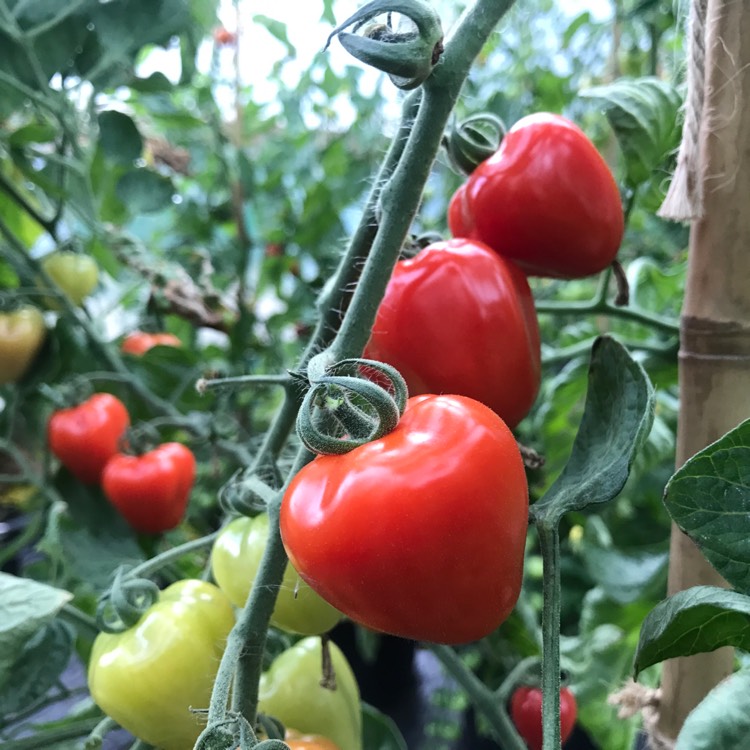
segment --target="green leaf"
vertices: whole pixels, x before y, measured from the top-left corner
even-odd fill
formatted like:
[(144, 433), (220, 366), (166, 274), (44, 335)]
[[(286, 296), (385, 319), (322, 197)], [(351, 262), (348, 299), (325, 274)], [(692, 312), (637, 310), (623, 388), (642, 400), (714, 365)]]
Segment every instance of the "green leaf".
[(580, 92), (580, 96), (598, 101), (604, 106), (609, 123), (614, 131), (626, 160), (626, 181), (631, 188), (635, 188), (650, 179), (655, 171), (663, 164), (666, 158), (679, 145), (680, 133), (678, 115), (681, 104), (681, 97), (673, 86), (657, 78), (644, 77), (636, 79), (620, 79), (608, 85), (594, 87)]
[(535, 519), (543, 518), (552, 525), (568, 511), (582, 509), (593, 504), (605, 503), (617, 496), (625, 484), (636, 453), (647, 437), (653, 421), (654, 398), (653, 389), (644, 370), (629, 354), (623, 346), (610, 337), (604, 336), (595, 341), (590, 365), (588, 391), (582, 420), (573, 445), (572, 453), (562, 472), (540, 501), (533, 505), (531, 511)]
[(170, 80), (162, 73), (157, 71), (146, 78), (133, 77), (128, 84), (129, 88), (144, 93), (148, 93), (171, 92), (174, 88)]
[(119, 164), (129, 165), (143, 154), (143, 140), (134, 121), (128, 115), (116, 110), (107, 110), (100, 113), (98, 117), (100, 143), (103, 153), (110, 159)]
[(288, 56), (292, 57), (296, 55), (296, 50), (288, 38), (286, 25), (279, 21), (261, 14), (257, 14), (252, 17), (254, 22), (266, 28), (268, 32), (284, 45)]
[(19, 656), (14, 662), (9, 676), (12, 681), (13, 690), (0, 690), (0, 716), (8, 716), (31, 708), (39, 703), (56, 684), (68, 664), (74, 650), (74, 634), (72, 629), (63, 622), (55, 620), (38, 629), (24, 645)]
[(407, 750), (406, 742), (392, 719), (368, 704), (362, 702), (363, 736), (363, 744), (364, 750)]
[(721, 575), (734, 587), (743, 593), (750, 593), (750, 492), (750, 420), (747, 420), (687, 461), (672, 477), (666, 487), (664, 502), (669, 513), (675, 522), (701, 549), (706, 557)]
[(0, 572), (0, 685), (4, 683), (17, 656), (22, 650), (34, 633), (56, 616), (57, 612), (74, 597), (70, 592), (28, 579)]
[(125, 203), (129, 211), (134, 214), (154, 212), (159, 211), (170, 204), (174, 190), (172, 182), (167, 178), (147, 169), (137, 169), (126, 173), (118, 180), (115, 192), (119, 199)]
[(708, 695), (688, 716), (676, 741), (675, 750), (746, 750), (750, 733), (750, 670), (742, 670), (734, 674), (714, 688)]
[(33, 123), (19, 128), (10, 134), (8, 138), (8, 143), (14, 147), (22, 147), (30, 143), (47, 143), (51, 142), (55, 139), (56, 131), (52, 125), (45, 123)]
[(646, 617), (642, 626), (634, 666), (636, 675), (645, 668), (669, 658), (709, 652), (726, 645), (750, 650), (750, 597), (721, 588), (709, 586), (696, 586), (680, 592), (658, 604)]

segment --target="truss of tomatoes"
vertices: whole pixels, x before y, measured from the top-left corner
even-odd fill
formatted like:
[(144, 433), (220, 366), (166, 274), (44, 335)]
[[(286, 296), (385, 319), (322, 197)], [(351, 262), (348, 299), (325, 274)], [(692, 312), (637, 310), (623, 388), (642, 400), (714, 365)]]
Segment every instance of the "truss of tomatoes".
[(176, 527), (184, 516), (196, 475), (196, 460), (190, 448), (175, 442), (164, 443), (141, 455), (127, 455), (120, 448), (131, 420), (124, 404), (112, 394), (97, 393), (77, 405), (55, 411), (48, 422), (47, 433), (51, 451), (70, 472), (83, 483), (101, 485), (107, 498), (134, 530), (143, 533), (160, 533)]

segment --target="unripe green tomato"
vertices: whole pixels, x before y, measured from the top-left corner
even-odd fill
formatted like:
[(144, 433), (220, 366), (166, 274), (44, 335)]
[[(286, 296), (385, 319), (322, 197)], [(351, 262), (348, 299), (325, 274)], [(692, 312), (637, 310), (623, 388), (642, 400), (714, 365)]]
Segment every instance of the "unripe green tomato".
[(333, 642), (329, 643), (332, 663), (336, 678), (336, 690), (330, 690), (320, 685), (322, 674), (322, 641), (316, 637), (307, 637), (278, 656), (260, 680), (258, 711), (275, 717), (285, 725), (305, 734), (324, 735), (343, 750), (362, 750), (362, 725), (359, 689), (350, 666), (341, 650)]
[(17, 381), (22, 377), (41, 347), (46, 336), (46, 328), (43, 316), (40, 310), (31, 306), (24, 306), (12, 311), (0, 313), (0, 385)]
[(208, 708), (214, 681), (229, 633), (234, 624), (234, 611), (226, 596), (213, 584), (199, 580), (181, 580), (167, 587), (133, 627), (121, 633), (100, 633), (94, 641), (88, 668), (88, 684), (93, 699), (101, 709), (137, 738), (162, 750), (187, 750), (193, 747), (206, 722), (189, 709)]
[[(236, 607), (244, 607), (254, 580), (258, 572), (269, 533), (269, 520), (267, 514), (263, 513), (253, 518), (243, 517), (235, 519), (224, 528), (214, 543), (211, 560), (214, 579)], [(292, 566), (288, 564), (286, 568), (271, 620), (272, 625), (287, 631), (304, 635), (317, 635), (329, 631), (342, 617), (341, 613), (330, 605), (301, 580)]]
[[(73, 304), (80, 305), (83, 301), (94, 289), (98, 283), (99, 271), (96, 261), (89, 256), (68, 251), (57, 251), (43, 258), (42, 267), (54, 282)], [(54, 302), (50, 304), (55, 309), (59, 308), (59, 303)]]

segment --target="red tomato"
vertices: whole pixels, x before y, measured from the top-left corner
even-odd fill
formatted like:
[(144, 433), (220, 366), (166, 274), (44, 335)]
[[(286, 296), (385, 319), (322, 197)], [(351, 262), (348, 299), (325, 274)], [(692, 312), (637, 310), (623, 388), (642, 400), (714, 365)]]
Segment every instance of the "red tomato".
[(397, 263), (376, 317), (371, 338), (365, 350), (365, 357), (386, 362), (397, 368), (405, 378), (411, 394), (442, 393), (464, 395), (482, 402), (491, 408), (512, 428), (529, 412), (539, 389), (541, 373), (539, 332), (532, 294), (526, 279), (521, 271), (479, 242), (461, 239), (432, 244), (410, 259)]
[[(542, 717), (542, 693), (539, 687), (522, 686), (515, 690), (511, 699), (511, 717), (516, 728), (528, 746), (530, 750), (542, 750), (543, 742)], [(577, 714), (577, 706), (575, 697), (569, 689), (565, 687), (560, 690), (560, 705), (561, 739), (563, 744), (573, 732)]]
[(48, 439), (51, 451), (80, 481), (90, 484), (99, 482), (105, 465), (119, 450), (119, 443), (130, 422), (126, 407), (119, 399), (109, 393), (97, 393), (77, 406), (59, 410), (53, 413), (48, 424)]
[(213, 29), (213, 38), (215, 43), (220, 46), (233, 45), (236, 43), (236, 34), (221, 26), (219, 26)]
[(453, 234), (483, 241), (501, 255), (514, 261), (529, 275), (563, 278), (580, 278), (600, 272), (612, 263), (620, 246), (624, 229), (624, 218), (619, 191), (608, 165), (585, 134), (573, 123), (559, 115), (540, 113), (520, 119), (506, 134), (497, 152), (478, 167), (454, 196), (449, 207), (449, 226)]
[(136, 331), (127, 335), (123, 341), (121, 347), (122, 352), (133, 355), (140, 356), (153, 347), (158, 345), (180, 347), (182, 344), (181, 340), (174, 334), (164, 332), (160, 333), (149, 333), (140, 331)]
[(282, 538), (292, 564), (308, 584), (336, 608), (367, 628), (417, 640), (445, 643), (464, 643), (484, 637), (506, 619), (517, 601), (521, 585), (528, 512), (527, 483), (522, 459), (512, 433), (495, 413), (481, 403), (465, 397), (425, 395), (411, 398), (396, 429), (343, 455), (318, 456), (294, 477), (283, 498), (280, 522)]
[(172, 442), (163, 444), (140, 456), (120, 454), (110, 460), (104, 470), (102, 477), (102, 487), (109, 500), (136, 531), (147, 533), (158, 533), (174, 528), (182, 520), (195, 478), (196, 468), (195, 457), (190, 449), (179, 443)]

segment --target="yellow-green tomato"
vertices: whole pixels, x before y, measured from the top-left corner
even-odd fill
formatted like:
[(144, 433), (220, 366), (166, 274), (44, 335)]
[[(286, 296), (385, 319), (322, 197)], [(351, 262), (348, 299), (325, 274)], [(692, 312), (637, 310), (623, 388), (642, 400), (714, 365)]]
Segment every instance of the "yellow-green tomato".
[(211, 583), (198, 580), (182, 580), (169, 586), (133, 627), (121, 633), (100, 633), (94, 641), (88, 669), (88, 682), (91, 695), (99, 707), (138, 739), (164, 750), (190, 750), (206, 723), (189, 710), (208, 707), (214, 680), (229, 632), (235, 621), (234, 610), (224, 593)]
[(320, 685), (322, 674), (322, 647), (320, 637), (307, 637), (279, 655), (260, 681), (258, 711), (275, 717), (285, 725), (305, 734), (324, 735), (343, 750), (362, 750), (362, 725), (359, 689), (350, 666), (341, 650), (333, 643), (329, 644), (334, 672), (336, 677), (336, 690), (330, 690)]
[[(214, 544), (211, 557), (213, 575), (220, 588), (224, 591), (235, 606), (241, 607), (245, 605), (253, 582), (257, 574), (269, 534), (269, 517), (264, 513), (253, 518), (243, 517), (235, 519), (223, 529)], [(273, 625), (287, 631), (304, 635), (317, 635), (328, 631), (342, 618), (341, 613), (330, 605), (301, 580), (292, 566), (287, 564), (271, 620)]]
[(24, 374), (41, 347), (46, 336), (46, 327), (42, 313), (37, 308), (30, 306), (23, 306), (13, 311), (0, 313), (0, 385), (19, 380)]
[[(80, 305), (83, 301), (94, 289), (98, 283), (99, 271), (96, 261), (89, 256), (68, 251), (57, 251), (42, 258), (42, 267), (52, 280), (74, 305)], [(60, 307), (55, 303), (51, 303), (51, 307)]]

